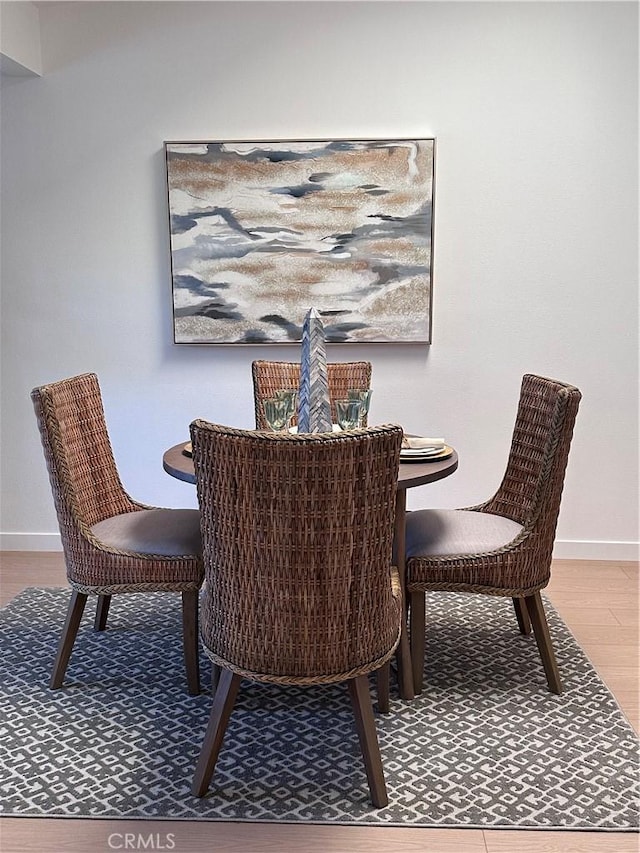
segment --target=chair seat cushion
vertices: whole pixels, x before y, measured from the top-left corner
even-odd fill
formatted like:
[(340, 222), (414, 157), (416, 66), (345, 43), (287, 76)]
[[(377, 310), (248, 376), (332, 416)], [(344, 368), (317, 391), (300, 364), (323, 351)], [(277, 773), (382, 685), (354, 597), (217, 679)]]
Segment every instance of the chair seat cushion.
[(202, 552), (200, 528), (200, 512), (195, 509), (166, 509), (156, 508), (117, 515), (106, 519), (92, 526), (92, 533), (105, 546), (125, 551), (162, 556), (199, 556)]
[(408, 512), (406, 523), (406, 556), (408, 561), (412, 557), (485, 553), (493, 551), (506, 545), (518, 536), (523, 529), (522, 525), (504, 517), (482, 512), (463, 510), (428, 509)]

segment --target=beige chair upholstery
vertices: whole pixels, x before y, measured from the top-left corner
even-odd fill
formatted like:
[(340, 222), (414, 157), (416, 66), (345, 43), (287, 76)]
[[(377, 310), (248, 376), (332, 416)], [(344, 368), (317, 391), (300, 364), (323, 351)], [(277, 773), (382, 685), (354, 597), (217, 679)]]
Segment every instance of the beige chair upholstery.
[(111, 595), (144, 591), (174, 591), (182, 593), (183, 641), (189, 693), (199, 694), (198, 647), (198, 592), (203, 580), (199, 510), (148, 507), (132, 500), (123, 488), (115, 464), (106, 425), (98, 380), (96, 374), (85, 374), (33, 389), (32, 396), (57, 512), (69, 583), (73, 591), (50, 683), (53, 689), (62, 685), (88, 595), (98, 595), (95, 630), (105, 630)]
[(549, 581), (553, 544), (570, 444), (581, 394), (576, 387), (528, 373), (523, 379), (517, 415), (506, 472), (497, 493), (484, 504), (463, 510), (421, 510), (408, 513), (406, 525), (407, 588), (410, 598), (410, 639), (415, 688), (418, 693), (422, 689), (425, 643), (425, 592), (442, 590), (512, 597), (521, 633), (528, 634), (533, 627), (550, 691), (560, 694), (562, 687), (540, 594)]
[(388, 802), (366, 675), (387, 665), (400, 639), (401, 601), (399, 583), (391, 563), (397, 476), (402, 432), (400, 427), (388, 426), (341, 434), (300, 435), (237, 430), (196, 420), (190, 427), (201, 518), (206, 581), (201, 606), (201, 633), (205, 650), (220, 677), (192, 788), (195, 796), (203, 796), (210, 784), (227, 725), (242, 678), (287, 685), (320, 685), (346, 681), (351, 697), (373, 803), (380, 808)]
[[(256, 429), (264, 430), (268, 429), (263, 408), (264, 400), (274, 396), (277, 390), (293, 389), (298, 390), (300, 381), (300, 363), (295, 363), (258, 360), (252, 363), (252, 376), (253, 380)], [(370, 389), (372, 367), (370, 362), (349, 362), (345, 363), (327, 363), (327, 374), (333, 424), (337, 422), (335, 400), (347, 398), (348, 389)], [(297, 416), (293, 417), (292, 424), (297, 423)], [(367, 426), (366, 417), (362, 425)]]

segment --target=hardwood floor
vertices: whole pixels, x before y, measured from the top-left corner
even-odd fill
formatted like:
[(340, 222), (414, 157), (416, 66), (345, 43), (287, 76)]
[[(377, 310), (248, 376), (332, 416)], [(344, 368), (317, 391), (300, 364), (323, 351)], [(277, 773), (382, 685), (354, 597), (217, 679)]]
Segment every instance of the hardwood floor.
[[(1, 823), (0, 850), (4, 853), (91, 853), (115, 850), (172, 850), (176, 853), (290, 853), (454, 853), (637, 853), (639, 836), (634, 833), (522, 831), (469, 829), (463, 830), (375, 827), (310, 826), (283, 824), (252, 824), (152, 821), (132, 821), (26, 818), (4, 818)], [(554, 561), (551, 583), (546, 593), (638, 731), (638, 564), (622, 562), (581, 561)], [(65, 574), (62, 553), (0, 552), (0, 601), (3, 605), (27, 586), (65, 586)]]

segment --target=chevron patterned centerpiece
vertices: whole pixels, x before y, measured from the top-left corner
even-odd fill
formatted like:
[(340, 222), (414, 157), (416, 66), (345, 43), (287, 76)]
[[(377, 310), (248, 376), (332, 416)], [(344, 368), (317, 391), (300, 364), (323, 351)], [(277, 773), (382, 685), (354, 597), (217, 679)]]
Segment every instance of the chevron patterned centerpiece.
[(314, 308), (310, 308), (305, 318), (303, 326), (299, 393), (298, 398), (298, 431), (304, 433), (331, 432), (332, 422), (328, 383), (324, 327), (318, 311)]

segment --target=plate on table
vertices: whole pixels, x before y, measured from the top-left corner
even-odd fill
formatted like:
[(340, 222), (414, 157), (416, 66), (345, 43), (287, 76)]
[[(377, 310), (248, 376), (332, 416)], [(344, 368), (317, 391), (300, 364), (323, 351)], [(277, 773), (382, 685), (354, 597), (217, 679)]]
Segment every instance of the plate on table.
[(400, 462), (416, 462), (439, 461), (450, 457), (454, 451), (450, 446), (446, 445), (442, 448), (433, 448), (415, 449), (403, 448), (400, 452)]
[(184, 445), (182, 450), (183, 454), (189, 457), (192, 457), (192, 444), (193, 443), (189, 442)]
[(420, 456), (437, 454), (442, 452), (445, 446), (444, 444), (440, 444), (437, 446), (428, 446), (423, 448), (401, 447), (401, 454), (409, 456)]

